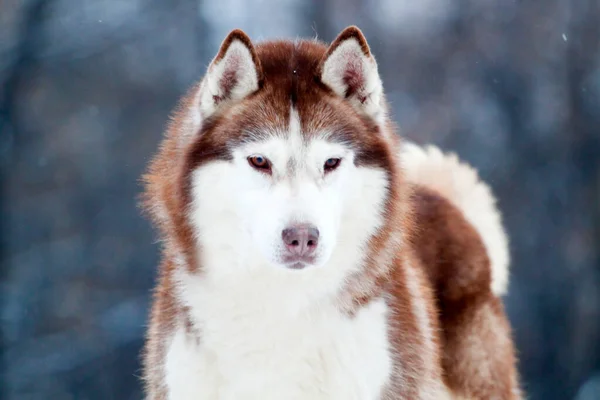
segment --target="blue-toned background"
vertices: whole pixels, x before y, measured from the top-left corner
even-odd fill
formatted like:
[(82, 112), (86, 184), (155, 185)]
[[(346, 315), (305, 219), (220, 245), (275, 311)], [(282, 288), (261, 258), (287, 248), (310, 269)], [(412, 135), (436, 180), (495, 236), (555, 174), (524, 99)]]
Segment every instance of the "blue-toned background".
[(2, 355), (0, 393), (5, 399), (140, 399), (139, 356), (157, 260), (156, 237), (136, 206), (140, 174), (157, 146), (170, 110), (189, 85), (201, 76), (228, 31), (239, 26), (255, 40), (276, 37), (317, 36), (329, 41), (349, 23), (362, 27), (377, 58), (392, 108), (405, 136), (419, 143), (433, 142), (475, 164), (498, 195), (510, 236), (513, 259), (511, 287), (505, 302), (514, 327), (524, 385), (531, 399), (600, 399), (600, 8), (599, 0), (311, 0), (1, 0), (0, 5), (0, 73), (1, 259), (0, 294)]

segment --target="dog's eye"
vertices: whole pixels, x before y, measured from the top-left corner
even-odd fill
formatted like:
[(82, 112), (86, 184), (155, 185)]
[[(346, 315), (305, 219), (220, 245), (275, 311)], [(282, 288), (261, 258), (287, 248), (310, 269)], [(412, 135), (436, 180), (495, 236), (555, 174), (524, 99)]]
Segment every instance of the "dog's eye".
[(339, 158), (329, 158), (324, 164), (324, 170), (325, 172), (329, 172), (335, 169), (340, 165), (341, 159)]
[(255, 155), (257, 156), (252, 156), (248, 157), (248, 161), (250, 165), (254, 168), (263, 172), (265, 172), (269, 173), (271, 169), (271, 165), (268, 159), (267, 158), (260, 155)]

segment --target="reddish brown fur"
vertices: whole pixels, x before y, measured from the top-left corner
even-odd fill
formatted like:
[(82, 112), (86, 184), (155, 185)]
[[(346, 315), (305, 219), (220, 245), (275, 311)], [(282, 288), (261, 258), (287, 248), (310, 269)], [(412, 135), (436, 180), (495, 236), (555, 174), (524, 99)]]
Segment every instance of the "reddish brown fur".
[[(346, 100), (337, 96), (319, 80), (319, 72), (326, 56), (345, 39), (352, 37), (358, 40), (366, 56), (371, 53), (361, 31), (353, 27), (343, 32), (329, 49), (317, 41), (267, 42), (254, 47), (246, 35), (237, 29), (228, 36), (215, 60), (221, 60), (233, 39), (239, 39), (249, 48), (259, 74), (259, 90), (240, 102), (222, 105), (215, 114), (203, 122), (201, 129), (188, 143), (181, 137), (187, 111), (193, 104), (198, 85), (182, 100), (169, 126), (165, 140), (145, 176), (146, 188), (144, 202), (163, 239), (163, 260), (151, 316), (144, 360), (147, 389), (153, 399), (166, 399), (162, 367), (169, 335), (178, 321), (191, 327), (187, 311), (177, 303), (172, 280), (174, 269), (184, 266), (191, 272), (202, 273), (196, 259), (196, 245), (190, 225), (185, 217), (190, 198), (190, 173), (201, 164), (216, 159), (230, 159), (229, 147), (246, 139), (242, 127), (262, 128), (287, 126), (291, 104), (298, 110), (304, 134), (310, 136), (326, 127), (335, 133), (332, 139), (352, 144), (357, 152), (356, 164), (380, 167), (387, 172), (390, 184), (385, 205), (385, 226), (370, 240), (367, 260), (361, 273), (351, 278), (339, 297), (340, 308), (351, 315), (373, 299), (385, 296), (392, 310), (389, 335), (396, 362), (402, 362), (404, 376), (394, 376), (382, 395), (385, 399), (412, 399), (427, 379), (442, 380), (456, 393), (482, 399), (496, 398), (512, 399), (511, 391), (518, 386), (509, 326), (500, 302), (490, 291), (490, 264), (480, 238), (458, 210), (440, 196), (423, 188), (411, 188), (404, 180), (397, 159), (399, 140), (395, 135), (383, 135), (381, 130), (396, 131), (389, 120), (384, 128), (356, 112)], [(427, 338), (415, 312), (415, 300), (408, 289), (407, 279), (414, 279), (431, 321), (431, 348), (427, 348)], [(486, 379), (479, 371), (490, 371)], [(195, 332), (196, 337), (201, 341), (201, 332)]]
[(510, 335), (510, 327), (501, 302), (491, 291), (490, 285), (491, 277), (490, 263), (481, 239), (475, 230), (449, 201), (427, 189), (418, 187), (413, 198), (417, 233), (412, 240), (421, 264), (427, 274), (436, 294), (436, 299), (442, 331), (443, 364), (448, 385), (455, 393), (480, 399), (516, 399), (518, 385), (514, 350)]

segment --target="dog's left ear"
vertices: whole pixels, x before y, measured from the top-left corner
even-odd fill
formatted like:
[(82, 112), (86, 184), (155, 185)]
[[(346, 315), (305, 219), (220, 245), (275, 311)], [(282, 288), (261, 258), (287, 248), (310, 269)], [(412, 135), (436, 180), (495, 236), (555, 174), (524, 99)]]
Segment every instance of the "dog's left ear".
[(377, 64), (372, 54), (365, 38), (360, 29), (354, 26), (350, 26), (342, 31), (330, 46), (320, 64), (319, 71), (321, 81), (338, 95), (349, 100), (357, 110), (363, 112), (376, 120), (380, 119), (384, 112), (382, 101), (382, 84), (378, 71)]

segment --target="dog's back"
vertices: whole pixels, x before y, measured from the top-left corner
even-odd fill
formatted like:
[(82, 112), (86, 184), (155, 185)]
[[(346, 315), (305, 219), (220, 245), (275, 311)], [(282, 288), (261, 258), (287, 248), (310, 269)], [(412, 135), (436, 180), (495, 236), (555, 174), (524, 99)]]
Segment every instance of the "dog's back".
[(520, 397), (509, 327), (499, 297), (507, 288), (508, 255), (506, 240), (492, 194), (471, 169), (439, 151), (400, 143), (389, 120), (377, 65), (360, 30), (350, 26), (329, 47), (315, 41), (269, 42), (255, 46), (241, 30), (230, 33), (201, 83), (192, 89), (176, 112), (164, 142), (147, 175), (145, 205), (161, 233), (164, 247), (144, 358), (148, 397), (152, 399), (236, 398), (277, 399), (433, 399), (448, 398), (515, 399)]
[(496, 201), (489, 187), (479, 179), (476, 171), (452, 154), (444, 154), (435, 147), (422, 148), (408, 143), (403, 149), (401, 156), (408, 181), (414, 185), (413, 205), (416, 232), (413, 238), (413, 246), (418, 262), (425, 272), (431, 285), (434, 289), (441, 330), (442, 363), (446, 382), (453, 393), (472, 398), (508, 399), (521, 397), (515, 366), (516, 362), (508, 323), (500, 298), (507, 291), (509, 257), (507, 240), (496, 205)]

